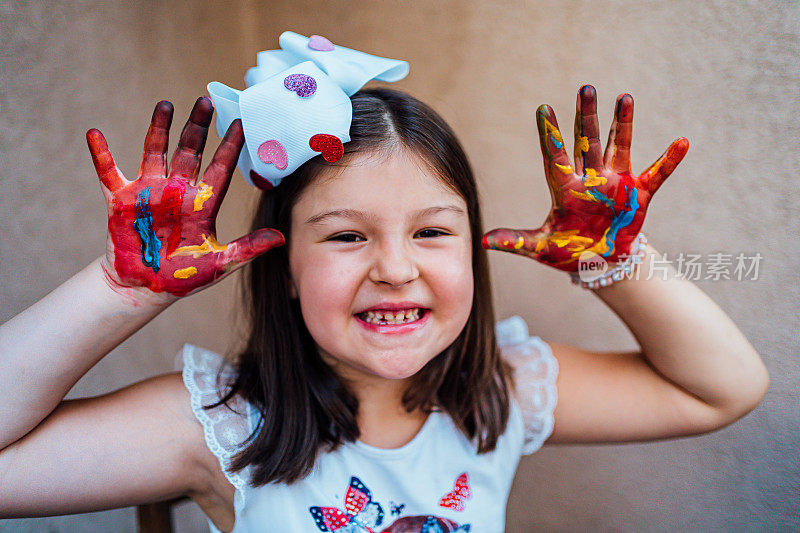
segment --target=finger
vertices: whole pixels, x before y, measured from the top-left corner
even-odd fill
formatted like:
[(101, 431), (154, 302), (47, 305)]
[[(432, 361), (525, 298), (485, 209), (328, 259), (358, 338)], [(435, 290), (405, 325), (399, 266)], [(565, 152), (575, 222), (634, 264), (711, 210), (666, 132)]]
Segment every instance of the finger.
[(578, 92), (576, 105), (574, 158), (575, 164), (575, 172), (579, 177), (586, 174), (585, 169), (593, 169), (599, 172), (602, 168), (602, 152), (599, 137), (599, 123), (597, 114), (596, 91), (592, 85), (584, 85)]
[(86, 138), (95, 168), (101, 183), (108, 192), (112, 193), (124, 187), (128, 182), (124, 177), (116, 165), (105, 138), (99, 130), (94, 128), (87, 131)]
[(541, 148), (544, 160), (544, 166), (549, 188), (554, 194), (555, 199), (559, 196), (561, 187), (573, 178), (573, 170), (566, 152), (563, 140), (554, 111), (547, 105), (542, 105), (537, 110), (537, 123)]
[(167, 168), (166, 159), (166, 154), (168, 146), (169, 131), (171, 124), (174, 109), (171, 103), (167, 101), (160, 101), (155, 107), (149, 128), (145, 138), (142, 161), (140, 166), (139, 173), (140, 177), (145, 175), (165, 177)]
[(618, 96), (616, 102), (614, 118), (609, 134), (604, 157), (605, 166), (617, 173), (629, 173), (631, 169), (630, 164), (630, 149), (632, 136), (634, 103), (631, 95), (626, 93)]
[(539, 253), (544, 249), (547, 239), (547, 234), (540, 229), (532, 230), (520, 230), (505, 228), (497, 228), (483, 235), (482, 244), (484, 248), (514, 253), (531, 257), (538, 257)]
[(209, 210), (210, 215), (215, 216), (226, 193), (241, 150), (244, 143), (244, 137), (241, 120), (237, 119), (232, 122), (223, 138), (203, 176), (198, 194), (206, 194), (209, 202), (205, 205)]
[(686, 138), (679, 138), (672, 143), (660, 158), (659, 158), (638, 177), (638, 181), (649, 191), (651, 195), (655, 193), (674, 170), (686, 154), (690, 145)]
[(283, 245), (285, 241), (284, 237), (279, 231), (272, 229), (260, 229), (250, 234), (242, 237), (228, 244), (223, 256), (223, 260), (219, 267), (220, 272), (227, 272), (233, 270), (273, 248)]
[(195, 103), (186, 124), (183, 129), (178, 145), (170, 163), (169, 173), (170, 177), (181, 176), (193, 183), (198, 174), (209, 127), (213, 113), (213, 104), (210, 98), (200, 97)]

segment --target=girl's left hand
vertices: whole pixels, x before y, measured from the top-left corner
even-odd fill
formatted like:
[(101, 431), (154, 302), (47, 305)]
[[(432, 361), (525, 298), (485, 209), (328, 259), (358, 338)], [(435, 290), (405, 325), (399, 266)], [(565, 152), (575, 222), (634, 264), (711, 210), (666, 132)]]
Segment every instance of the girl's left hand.
[(688, 149), (688, 139), (676, 139), (659, 159), (638, 176), (632, 176), (630, 165), (630, 148), (632, 132), (633, 99), (628, 93), (617, 97), (615, 114), (605, 152), (601, 152), (595, 88), (586, 84), (578, 92), (575, 126), (575, 165), (571, 167), (554, 112), (550, 106), (542, 105), (537, 111), (537, 120), (546, 176), (552, 199), (552, 208), (545, 222), (540, 228), (532, 230), (495, 229), (483, 236), (483, 247), (525, 255), (560, 270), (571, 272), (577, 271), (579, 260), (584, 253), (596, 254), (611, 263), (624, 260), (630, 251), (632, 243), (640, 231), (652, 196), (684, 157)]

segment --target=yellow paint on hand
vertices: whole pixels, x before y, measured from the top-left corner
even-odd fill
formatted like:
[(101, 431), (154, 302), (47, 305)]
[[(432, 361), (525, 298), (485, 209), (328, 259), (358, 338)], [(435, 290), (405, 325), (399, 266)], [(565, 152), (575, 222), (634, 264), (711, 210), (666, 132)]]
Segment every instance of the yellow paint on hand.
[(585, 168), (585, 176), (584, 185), (588, 187), (593, 186), (603, 185), (607, 183), (607, 179), (602, 176), (598, 176), (596, 170), (589, 168)]
[[(570, 255), (575, 256), (592, 246), (591, 250), (598, 247), (591, 237), (585, 237), (578, 234), (580, 230), (579, 229), (569, 230), (556, 231), (550, 234), (540, 233), (534, 237), (535, 243), (533, 251), (526, 252), (528, 256), (538, 254), (543, 251), (547, 253), (551, 244), (559, 248), (565, 248), (570, 252), (574, 252)], [(514, 249), (520, 249), (521, 237)], [(568, 263), (575, 259), (569, 259), (561, 263)]]
[(554, 264), (566, 264), (578, 260), (583, 253), (592, 252), (601, 257), (609, 248), (606, 242), (606, 235), (610, 229), (610, 227), (605, 230), (604, 234), (598, 241), (594, 241), (590, 238), (577, 235), (578, 230), (571, 230), (553, 233), (552, 239), (557, 236), (560, 237), (557, 242), (563, 242), (567, 240), (567, 248), (571, 253), (571, 258)]
[(571, 259), (563, 261), (562, 263), (567, 263), (572, 261), (579, 260), (581, 255), (586, 252), (591, 252), (601, 257), (609, 248), (606, 242), (607, 241), (606, 236), (610, 228), (609, 226), (605, 231), (602, 237), (598, 241), (594, 242), (589, 238), (581, 237), (577, 238), (583, 242), (574, 242), (574, 245), (568, 249), (572, 252)]
[(572, 230), (559, 231), (552, 233), (549, 237), (550, 241), (560, 248), (570, 244), (584, 245), (592, 243), (592, 239), (578, 235), (579, 231), (578, 229)]
[(199, 211), (202, 209), (205, 202), (212, 197), (213, 193), (213, 187), (208, 185), (201, 181), (198, 185), (199, 185), (200, 189), (195, 197), (194, 202), (194, 211)]
[(194, 267), (187, 267), (187, 268), (176, 270), (173, 275), (176, 279), (187, 279), (193, 276), (197, 273), (197, 269)]
[(599, 202), (601, 200), (599, 200), (588, 193), (586, 192), (579, 192), (572, 189), (569, 189), (569, 193), (578, 198), (583, 200), (595, 202)]
[(558, 163), (554, 163), (555, 165), (562, 173), (567, 174), (571, 174), (575, 171), (574, 170), (569, 164), (565, 165), (559, 165)]
[(213, 234), (206, 237), (203, 233), (202, 237), (204, 241), (201, 245), (184, 246), (177, 249), (167, 258), (190, 255), (195, 259), (196, 259), (212, 252), (216, 253), (224, 251), (227, 249), (227, 245), (221, 245)]
[(601, 256), (610, 249), (608, 248), (606, 236), (610, 228), (609, 226), (605, 231), (602, 237), (597, 241), (590, 247), (584, 247), (583, 249), (575, 251), (572, 255), (573, 259), (577, 260), (581, 254), (587, 251), (592, 252), (600, 256)]
[(588, 152), (589, 150), (589, 144), (588, 137), (582, 136), (584, 137), (579, 137), (577, 141), (576, 142), (576, 149), (578, 149), (582, 152)]
[(645, 171), (642, 176), (645, 180), (649, 180), (659, 172), (660, 168), (664, 162), (666, 158), (662, 156)]
[[(574, 230), (570, 230), (556, 231), (537, 241), (534, 252), (537, 253), (544, 249), (547, 249), (551, 243), (559, 248), (567, 247), (570, 252), (578, 250), (578, 254), (594, 243), (591, 238), (578, 235), (579, 230)], [(569, 262), (573, 259), (571, 259), (563, 262)]]
[(524, 243), (524, 240), (522, 236), (518, 236), (517, 240), (514, 246), (514, 249), (518, 250), (523, 247)]
[[(563, 138), (559, 130), (546, 119), (544, 119), (545, 131), (545, 135), (550, 134), (553, 138), (557, 147), (561, 148), (563, 145)], [(559, 143), (562, 146), (558, 146)]]

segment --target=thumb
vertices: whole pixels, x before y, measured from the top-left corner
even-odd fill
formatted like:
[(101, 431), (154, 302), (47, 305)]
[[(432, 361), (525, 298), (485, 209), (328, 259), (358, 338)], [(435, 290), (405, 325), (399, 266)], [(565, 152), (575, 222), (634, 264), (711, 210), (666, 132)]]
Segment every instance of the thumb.
[(234, 269), (275, 247), (282, 246), (285, 242), (285, 238), (279, 231), (272, 229), (259, 229), (228, 244), (226, 251), (226, 256), (221, 266), (221, 270), (226, 272)]
[(532, 230), (521, 230), (505, 228), (499, 228), (490, 231), (483, 236), (482, 243), (483, 248), (510, 252), (531, 257), (537, 257), (540, 251), (545, 247), (547, 236), (545, 232), (540, 229)]
[(651, 195), (655, 193), (674, 170), (686, 154), (689, 147), (689, 141), (685, 138), (680, 138), (675, 140), (659, 158), (639, 176), (639, 180)]
[(118, 168), (110, 151), (106, 140), (103, 134), (97, 129), (93, 128), (87, 131), (86, 136), (88, 147), (97, 173), (101, 183), (109, 193), (113, 193), (127, 185), (127, 181), (122, 175)]

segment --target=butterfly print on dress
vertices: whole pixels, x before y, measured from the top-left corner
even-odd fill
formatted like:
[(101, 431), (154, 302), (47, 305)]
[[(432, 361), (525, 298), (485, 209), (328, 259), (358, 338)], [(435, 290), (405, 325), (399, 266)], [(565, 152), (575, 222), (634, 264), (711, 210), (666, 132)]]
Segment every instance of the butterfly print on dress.
[(393, 501), (390, 501), (390, 511), (392, 516), (396, 515), (400, 515), (403, 511), (406, 505), (401, 503), (402, 504), (397, 504)]
[(464, 511), (465, 507), (465, 501), (471, 497), (471, 491), (469, 484), (468, 474), (464, 471), (456, 480), (454, 490), (444, 495), (439, 502), (439, 506), (452, 509), (456, 511)]
[(382, 506), (376, 502), (373, 502), (370, 490), (356, 477), (352, 477), (345, 498), (344, 511), (334, 507), (324, 507), (312, 506), (309, 510), (319, 530), (325, 532), (350, 533), (375, 533), (374, 528), (383, 522), (384, 512)]
[[(352, 476), (345, 498), (344, 510), (333, 507), (311, 506), (309, 510), (319, 530), (325, 532), (348, 533), (469, 533), (471, 526), (467, 524), (459, 526), (454, 520), (428, 515), (410, 516), (399, 518), (382, 530), (373, 529), (383, 523), (384, 511), (380, 504), (372, 500), (372, 493), (359, 478)], [(392, 514), (401, 514), (406, 504), (397, 504), (390, 502)]]

